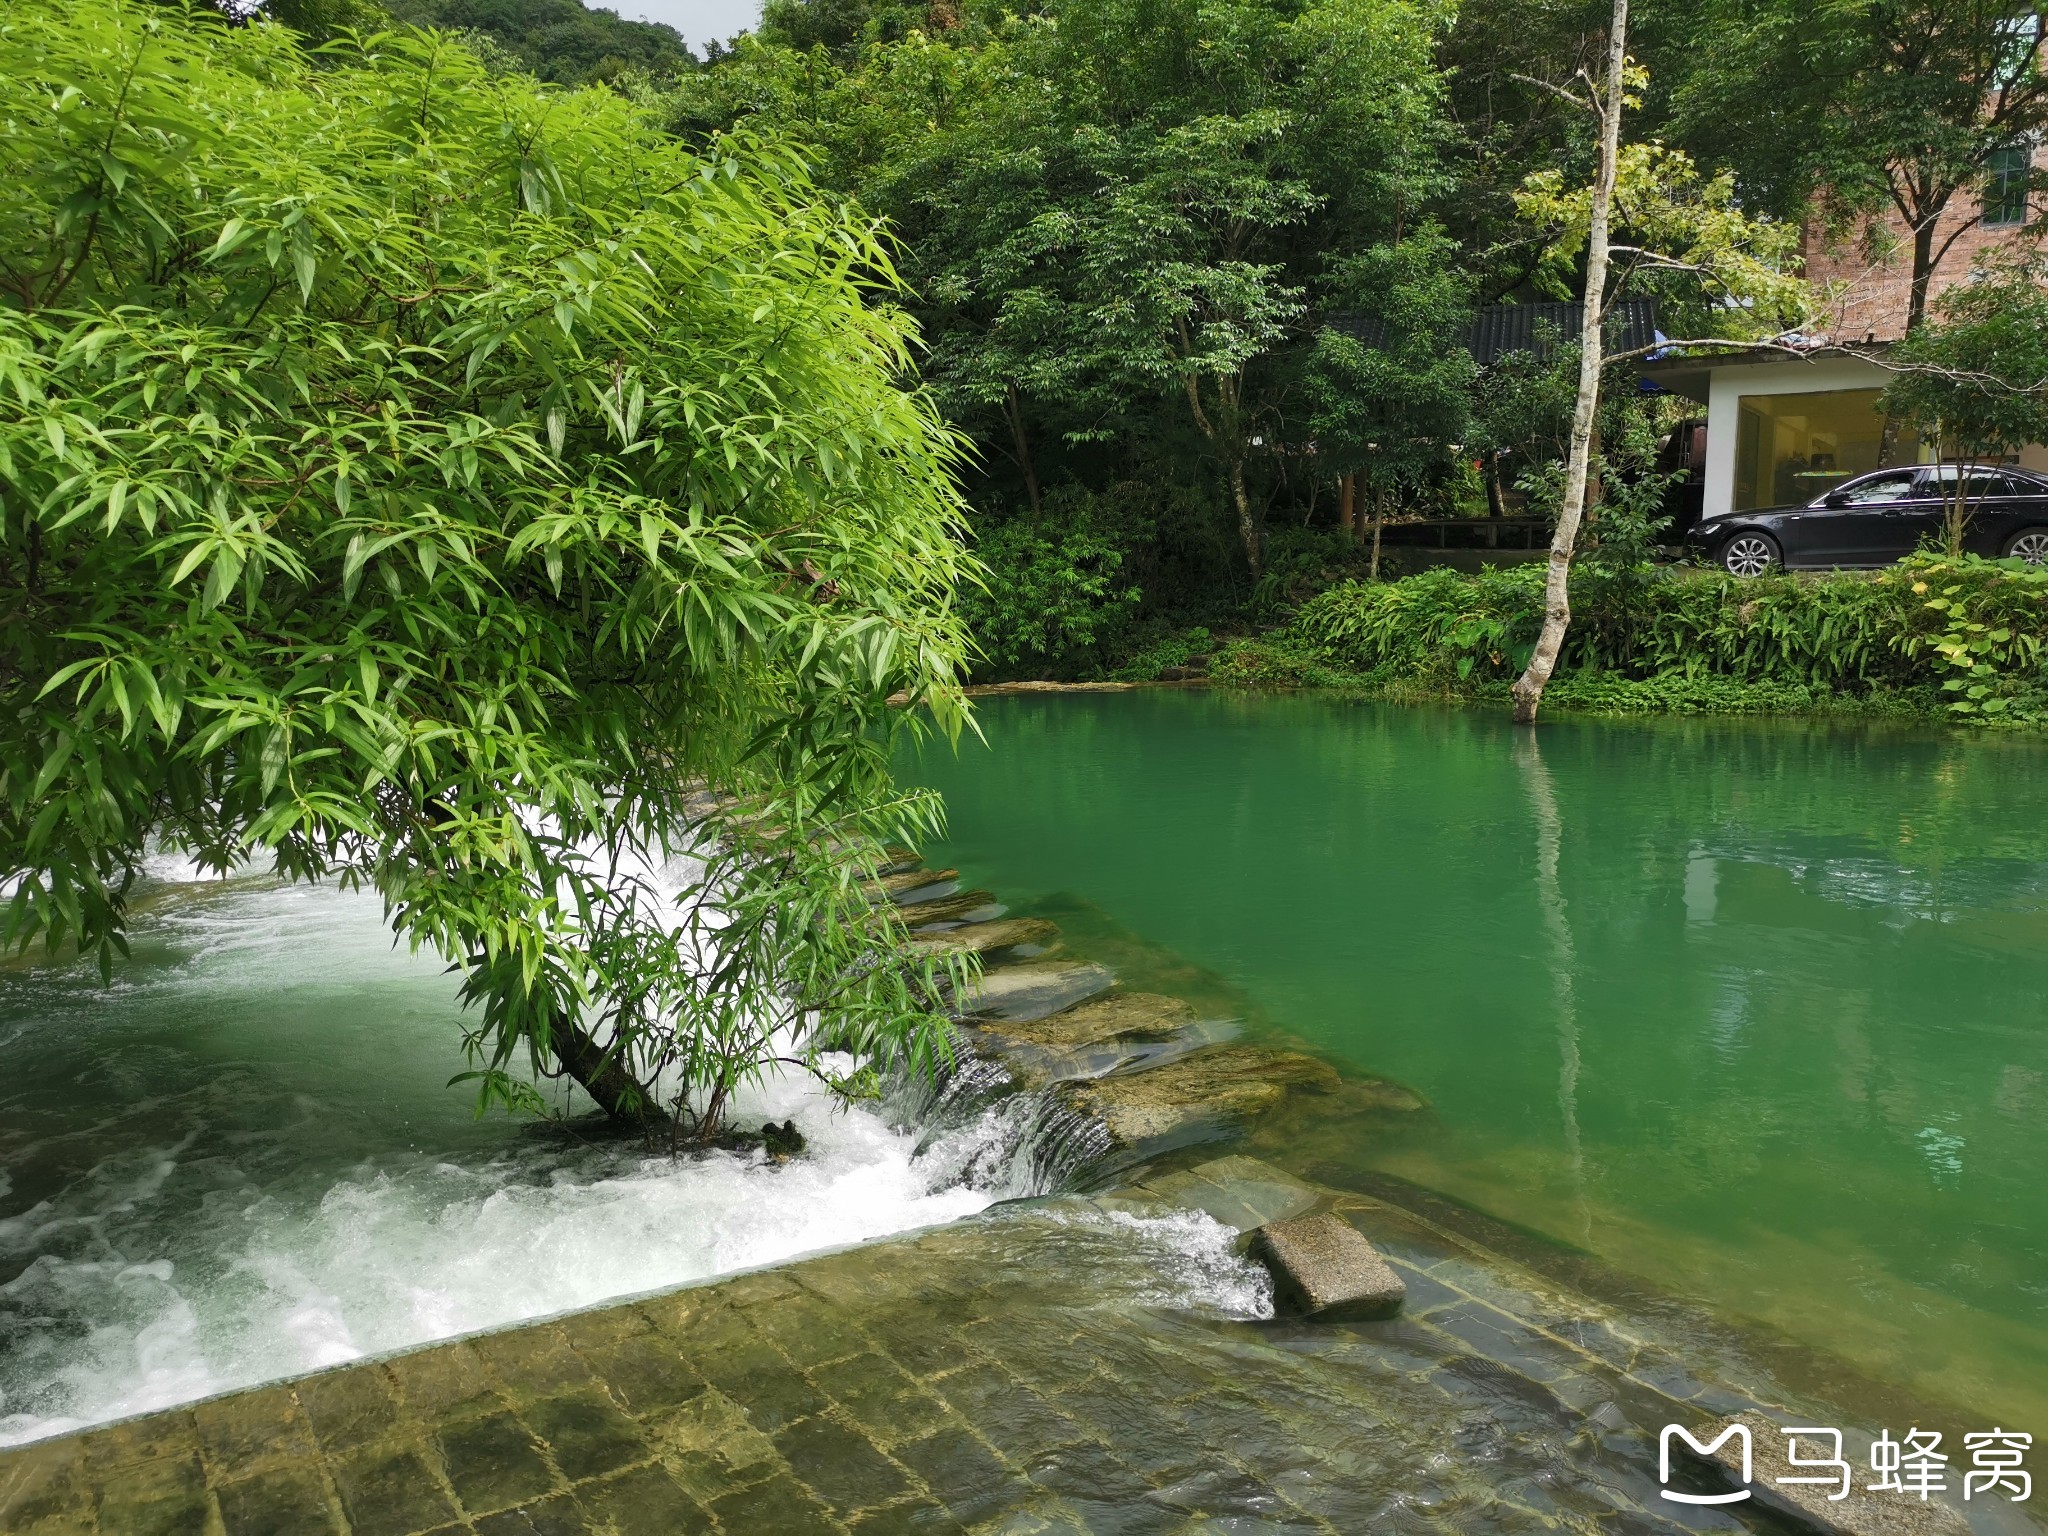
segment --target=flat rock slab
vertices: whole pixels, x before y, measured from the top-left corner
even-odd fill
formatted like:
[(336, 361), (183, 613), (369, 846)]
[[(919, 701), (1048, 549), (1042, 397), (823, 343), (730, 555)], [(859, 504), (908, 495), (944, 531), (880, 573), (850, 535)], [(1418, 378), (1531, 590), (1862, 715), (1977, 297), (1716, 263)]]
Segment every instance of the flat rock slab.
[(1036, 954), (1046, 953), (1060, 946), (1060, 936), (1057, 925), (1047, 920), (1032, 918), (1010, 918), (980, 922), (966, 923), (918, 936), (908, 946), (912, 954), (920, 956), (941, 956), (961, 954), (981, 954), (1028, 947)]
[(986, 1020), (975, 1026), (984, 1049), (1002, 1060), (1025, 1083), (1033, 1085), (1099, 1078), (1121, 1070), (1155, 1066), (1232, 1038), (1238, 1029), (1232, 1021), (1200, 1021), (1190, 1003), (1154, 994), (1112, 993), (1035, 1020)]
[(1026, 963), (985, 972), (957, 1001), (956, 1013), (962, 1017), (1022, 1021), (1036, 1020), (1062, 1011), (1110, 989), (1115, 983), (1114, 973), (1104, 966), (1091, 963), (1050, 961)]
[[(1749, 1430), (1750, 1465), (1744, 1469), (1741, 1439), (1732, 1435), (1703, 1458), (1735, 1487), (1747, 1486), (1756, 1502), (1833, 1536), (1968, 1536), (1970, 1525), (1961, 1513), (1943, 1501), (1895, 1492), (1870, 1492), (1864, 1485), (1869, 1477), (1867, 1447), (1847, 1446), (1842, 1454), (1852, 1467), (1850, 1492), (1838, 1501), (1828, 1498), (1842, 1483), (1780, 1483), (1780, 1478), (1830, 1476), (1826, 1470), (1790, 1462), (1785, 1426), (1754, 1410), (1717, 1420), (1695, 1435), (1707, 1445), (1739, 1424)], [(1802, 1436), (1798, 1442), (1803, 1464), (1829, 1458), (1834, 1446), (1828, 1436)], [(1947, 1480), (1956, 1487), (1959, 1477), (1952, 1459)], [(1672, 1443), (1689, 1456), (1696, 1454), (1680, 1439)], [(1746, 1469), (1750, 1475), (1749, 1483), (1741, 1482)]]
[(1072, 1107), (1101, 1121), (1119, 1148), (1149, 1154), (1231, 1133), (1246, 1122), (1280, 1105), (1293, 1091), (1333, 1092), (1341, 1081), (1332, 1066), (1302, 1053), (1234, 1044), (1204, 1050), (1147, 1070), (1132, 1071), (1069, 1086), (1066, 1090)]
[(1002, 916), (1008, 910), (989, 891), (971, 890), (934, 898), (898, 903), (898, 915), (914, 932), (933, 927), (991, 920)]
[(1384, 1317), (1399, 1309), (1407, 1293), (1403, 1282), (1361, 1233), (1334, 1213), (1320, 1212), (1268, 1223), (1253, 1233), (1252, 1252), (1274, 1276), (1276, 1308), (1284, 1312), (1316, 1320), (1343, 1321)]
[(911, 905), (920, 900), (938, 899), (956, 894), (958, 890), (958, 870), (901, 869), (860, 883), (862, 890), (874, 901), (886, 900), (902, 905)]
[(1262, 1160), (1238, 1155), (1210, 1161), (1191, 1169), (1144, 1180), (1133, 1187), (1134, 1192), (1152, 1195), (1171, 1206), (1204, 1211), (1220, 1224), (1242, 1233), (1307, 1213), (1323, 1201), (1325, 1193)]
[(1004, 1039), (1052, 1050), (1072, 1049), (1124, 1040), (1167, 1040), (1180, 1034), (1198, 1022), (1194, 1005), (1182, 999), (1147, 993), (1121, 993), (1094, 999), (1058, 1013), (1033, 1020), (1010, 1021), (997, 1032)]

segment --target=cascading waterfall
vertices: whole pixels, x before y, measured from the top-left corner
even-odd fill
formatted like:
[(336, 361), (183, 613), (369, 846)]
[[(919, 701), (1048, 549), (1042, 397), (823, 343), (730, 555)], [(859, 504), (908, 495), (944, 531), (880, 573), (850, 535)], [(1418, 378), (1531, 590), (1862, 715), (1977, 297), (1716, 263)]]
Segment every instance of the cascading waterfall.
[(735, 1106), (737, 1124), (795, 1118), (810, 1148), (784, 1167), (749, 1151), (649, 1157), (642, 1146), (470, 1113), (467, 1091), (443, 1086), (459, 1065), (454, 982), (437, 962), (394, 947), (374, 896), (256, 878), (192, 884), (190, 871), (164, 867), (133, 931), (135, 957), (108, 989), (90, 966), (43, 966), (0, 973), (0, 1037), (9, 1040), (10, 1072), (0, 1100), (0, 1443), (24, 1441), (459, 1333), (487, 1329), (970, 1215), (997, 1201), (1072, 1187), (1099, 1153), (1098, 1131), (1042, 1095), (1017, 1092), (1000, 1068), (967, 1056), (945, 1079), (882, 1106), (843, 1108), (796, 1074), (770, 1079)]
[(1024, 1089), (999, 1061), (963, 1053), (948, 1071), (931, 1078), (898, 1080), (887, 1100), (892, 1119), (913, 1129), (917, 1136), (915, 1159), (930, 1169), (935, 1177), (988, 1193), (994, 1199), (1011, 1199), (1063, 1192), (1083, 1186), (1110, 1149), (1110, 1136), (1099, 1122), (1076, 1112), (1048, 1089)]

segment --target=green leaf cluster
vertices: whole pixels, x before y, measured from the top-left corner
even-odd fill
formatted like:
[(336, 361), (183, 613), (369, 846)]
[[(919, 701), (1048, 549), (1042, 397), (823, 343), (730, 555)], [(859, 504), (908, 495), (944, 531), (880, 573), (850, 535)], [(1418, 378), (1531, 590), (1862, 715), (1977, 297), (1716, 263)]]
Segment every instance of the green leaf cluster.
[[(855, 880), (883, 838), (930, 829), (935, 809), (888, 786), (889, 737), (922, 724), (959, 728), (961, 510), (951, 479), (962, 447), (924, 397), (899, 386), (916, 338), (873, 225), (815, 190), (790, 152), (737, 136), (700, 155), (608, 90), (557, 91), (486, 68), (445, 34), (349, 36), (309, 53), (285, 29), (133, 0), (17, 0), (0, 18), (0, 658), (0, 823), (9, 946), (77, 944), (111, 966), (144, 855), (161, 845), (224, 871), (261, 856), (287, 875), (375, 887), (403, 938), (454, 963), (479, 1021), (470, 1041), (486, 1096), (513, 1097), (522, 1074), (569, 1070), (611, 1108), (631, 1112), (669, 1091), (699, 1126), (716, 1120), (722, 1084), (778, 1051), (817, 1061), (820, 1017), (861, 1053), (928, 1052), (937, 1040), (917, 980), (872, 959), (882, 942)], [(676, 885), (692, 918), (673, 934)]]

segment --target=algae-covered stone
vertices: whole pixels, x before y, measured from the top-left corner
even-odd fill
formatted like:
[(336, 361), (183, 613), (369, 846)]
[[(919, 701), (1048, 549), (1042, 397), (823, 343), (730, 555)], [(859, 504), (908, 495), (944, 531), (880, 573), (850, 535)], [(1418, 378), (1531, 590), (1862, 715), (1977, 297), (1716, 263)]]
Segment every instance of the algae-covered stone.
[(1249, 1120), (1272, 1109), (1296, 1091), (1331, 1092), (1340, 1080), (1330, 1065), (1298, 1052), (1248, 1046), (1219, 1046), (1152, 1068), (1070, 1085), (1065, 1089), (1072, 1107), (1101, 1121), (1119, 1148), (1147, 1154), (1230, 1133)]
[(1274, 1276), (1276, 1308), (1284, 1312), (1324, 1321), (1352, 1320), (1387, 1316), (1398, 1309), (1405, 1297), (1405, 1284), (1365, 1238), (1349, 1224), (1328, 1211), (1267, 1223), (1253, 1235), (1252, 1252)]
[(957, 889), (958, 870), (932, 870), (913, 867), (882, 875), (875, 879), (862, 881), (861, 887), (871, 900), (885, 900), (908, 905), (918, 898), (933, 899), (953, 895)]
[(1167, 1040), (1196, 1024), (1195, 1006), (1182, 999), (1147, 993), (1120, 993), (1099, 998), (1037, 1020), (1008, 1022), (997, 1031), (1003, 1038), (1049, 1049), (1069, 1049), (1121, 1040)]
[(1114, 973), (1098, 964), (1051, 961), (1028, 963), (987, 972), (957, 1000), (956, 1012), (963, 1017), (1029, 1021), (1051, 1015), (1110, 989), (1114, 984)]
[[(1737, 1487), (1747, 1488), (1757, 1503), (1835, 1536), (1967, 1536), (1971, 1527), (1959, 1511), (1935, 1498), (1926, 1500), (1896, 1492), (1872, 1492), (1864, 1487), (1860, 1467), (1868, 1465), (1867, 1455), (1845, 1448), (1842, 1458), (1857, 1471), (1842, 1481), (1834, 1481), (1829, 1470), (1812, 1465), (1832, 1457), (1835, 1448), (1830, 1437), (1813, 1435), (1799, 1437), (1800, 1464), (1792, 1463), (1785, 1428), (1757, 1411), (1722, 1418), (1693, 1433), (1698, 1442), (1714, 1448), (1702, 1459), (1683, 1440), (1673, 1439), (1673, 1446), (1719, 1470)], [(1738, 1425), (1748, 1430), (1748, 1460), (1745, 1466), (1742, 1436), (1727, 1433)], [(1784, 1478), (1818, 1477), (1831, 1479), (1822, 1483), (1779, 1481)], [(1847, 1482), (1849, 1492), (1840, 1499), (1829, 1499)]]
[(1427, 1101), (1412, 1089), (1398, 1083), (1378, 1078), (1346, 1079), (1337, 1092), (1333, 1107), (1341, 1106), (1345, 1111), (1412, 1113), (1427, 1108)]
[(989, 891), (972, 890), (939, 897), (898, 903), (898, 915), (914, 932), (942, 925), (951, 925), (992, 920), (1002, 916), (1007, 910)]
[(983, 1050), (1000, 1058), (1025, 1081), (1039, 1083), (1101, 1077), (1134, 1065), (1159, 1063), (1232, 1037), (1235, 1024), (1197, 1019), (1193, 1006), (1181, 1000), (1158, 995), (1112, 993), (1041, 1018), (1021, 1020), (982, 1020), (975, 1028)]
[(1029, 948), (1035, 955), (1047, 952), (1059, 946), (1059, 929), (1051, 921), (1032, 918), (1013, 918), (963, 924), (912, 938), (908, 947), (914, 956), (942, 956), (960, 954), (985, 954), (997, 951)]

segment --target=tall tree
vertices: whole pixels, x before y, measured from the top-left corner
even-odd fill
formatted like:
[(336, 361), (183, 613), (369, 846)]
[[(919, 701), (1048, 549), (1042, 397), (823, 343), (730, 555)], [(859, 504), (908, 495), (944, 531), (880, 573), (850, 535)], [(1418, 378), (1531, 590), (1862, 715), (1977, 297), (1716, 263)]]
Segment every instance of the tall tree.
[(873, 44), (828, 75), (769, 46), (748, 47), (677, 91), (679, 118), (703, 126), (775, 116), (780, 126), (820, 145), (823, 158), (900, 236), (931, 349), (928, 375), (955, 418), (975, 432), (991, 464), (1014, 463), (1027, 503), (1043, 496), (1050, 460), (1080, 473), (1090, 457), (1130, 460), (1147, 444), (1181, 445), (1214, 488), (1249, 571), (1264, 559), (1260, 443), (1288, 438), (1278, 357), (1309, 343), (1308, 315), (1329, 257), (1395, 238), (1430, 193), (1438, 81), (1430, 57), (1443, 17), (1414, 0), (1054, 0), (1023, 19), (985, 7), (953, 31)]
[(1543, 623), (1527, 667), (1512, 689), (1514, 721), (1519, 724), (1534, 723), (1544, 689), (1555, 667), (1569, 623), (1569, 579), (1571, 562), (1584, 510), (1591, 463), (1593, 431), (1599, 403), (1610, 254), (1610, 217), (1619, 168), (1621, 123), (1626, 87), (1628, 0), (1614, 0), (1608, 33), (1604, 76), (1594, 105), (1599, 118), (1598, 162), (1587, 203), (1586, 266), (1579, 343), (1579, 372), (1566, 465), (1565, 484), (1547, 564)]
[(1944, 256), (1983, 216), (1977, 195), (2001, 152), (2024, 150), (2024, 163), (2003, 172), (2006, 197), (2042, 190), (2048, 182), (2032, 165), (2033, 147), (2048, 128), (2048, 74), (2042, 70), (2042, 6), (2013, 0), (1852, 0), (1816, 6), (1808, 0), (1705, 0), (1688, 50), (1670, 55), (1686, 76), (1674, 93), (1675, 126), (1682, 140), (1704, 157), (1736, 168), (1751, 204), (1795, 217), (1812, 204), (1837, 226), (1861, 222), (1872, 257), (1887, 258), (1883, 219), (1894, 215), (1903, 229), (1909, 264), (1906, 328), (1917, 329), (1927, 314), (1931, 279)]
[(1741, 206), (1731, 174), (1703, 175), (1687, 155), (1654, 142), (1622, 143), (1622, 117), (1642, 76), (1626, 55), (1627, 0), (1615, 0), (1599, 93), (1583, 102), (1598, 127), (1597, 169), (1589, 187), (1568, 188), (1556, 170), (1532, 174), (1517, 197), (1522, 216), (1547, 235), (1540, 275), (1560, 293), (1580, 283), (1581, 307), (1577, 384), (1558, 517), (1549, 555), (1542, 629), (1525, 670), (1513, 689), (1515, 720), (1532, 723), (1570, 626), (1569, 575), (1590, 485), (1598, 471), (1595, 437), (1603, 369), (1620, 358), (1609, 353), (1604, 327), (1616, 301), (1632, 292), (1656, 295), (1662, 324), (1681, 331), (1673, 346), (1734, 346), (1805, 323), (1810, 297), (1803, 281), (1785, 274), (1799, 235), (1795, 226), (1752, 215)]

